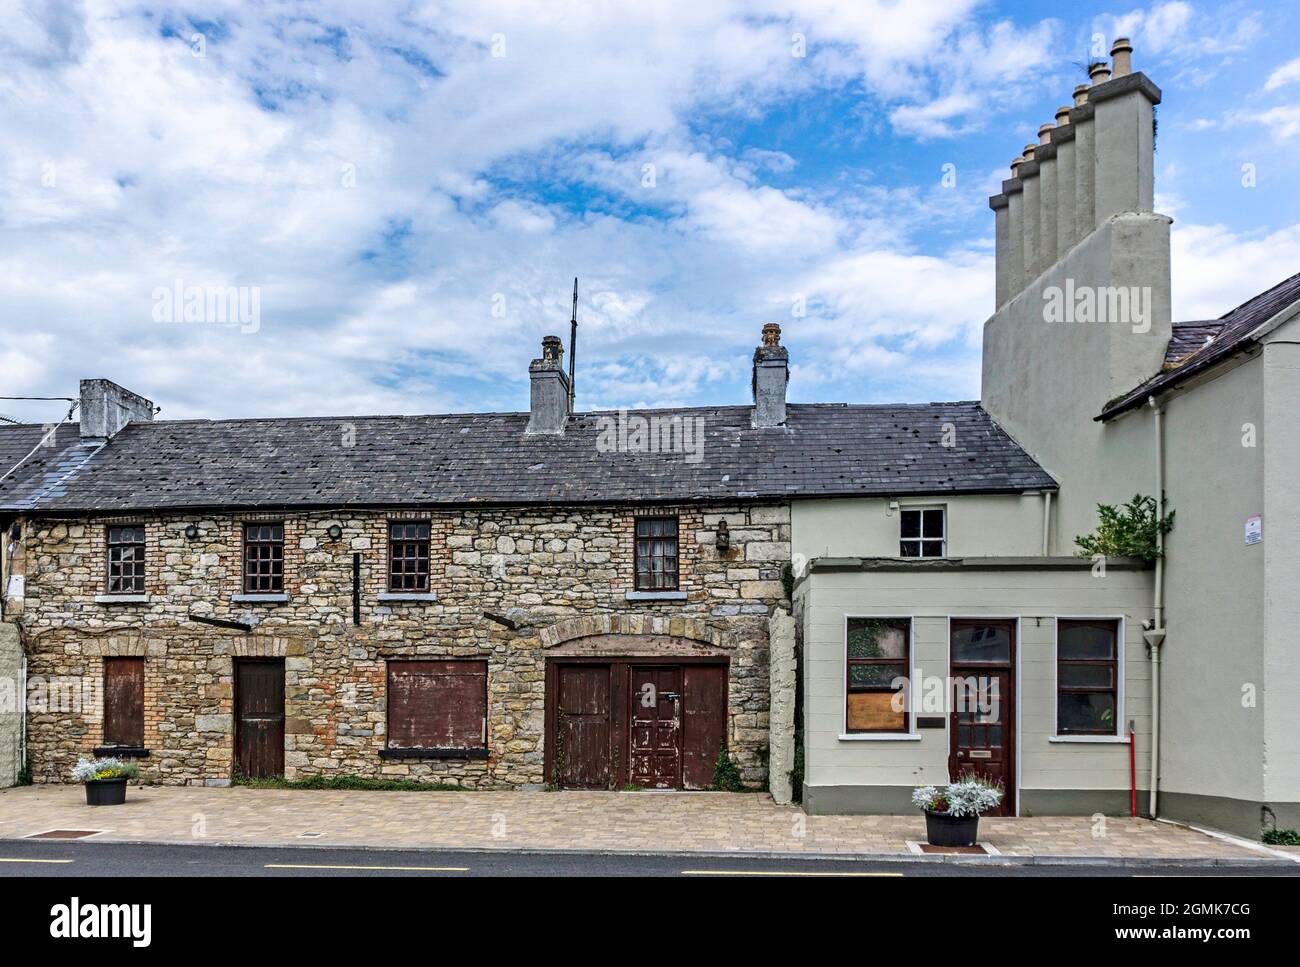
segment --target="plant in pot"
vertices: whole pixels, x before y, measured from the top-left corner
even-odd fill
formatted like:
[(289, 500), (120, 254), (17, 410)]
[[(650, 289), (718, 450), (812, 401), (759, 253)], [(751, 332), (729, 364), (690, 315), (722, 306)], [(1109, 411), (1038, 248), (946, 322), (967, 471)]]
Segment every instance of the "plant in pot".
[(81, 757), (72, 772), (73, 779), (85, 783), (87, 805), (115, 805), (124, 803), (126, 794), (126, 782), (139, 777), (138, 765), (113, 758), (91, 758)]
[(912, 803), (925, 812), (928, 844), (938, 846), (974, 846), (977, 839), (979, 818), (981, 814), (998, 806), (1003, 798), (1003, 787), (973, 774), (964, 774), (944, 787), (926, 786), (916, 788), (912, 795)]

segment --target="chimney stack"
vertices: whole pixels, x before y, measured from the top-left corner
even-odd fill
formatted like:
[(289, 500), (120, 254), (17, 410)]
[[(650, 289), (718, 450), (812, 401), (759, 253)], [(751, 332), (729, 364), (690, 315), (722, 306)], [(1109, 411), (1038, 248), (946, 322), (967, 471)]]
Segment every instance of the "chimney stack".
[(563, 349), (560, 337), (553, 335), (543, 337), (541, 358), (532, 360), (529, 367), (530, 379), (530, 417), (526, 434), (562, 434), (565, 430), (570, 412), (570, 388), (569, 379), (563, 367)]
[(788, 350), (780, 345), (780, 325), (773, 323), (764, 324), (762, 332), (762, 345), (756, 348), (753, 359), (752, 388), (754, 403), (753, 424), (756, 428), (779, 427), (786, 423), (786, 392), (788, 381)]
[(1064, 256), (1077, 240), (1076, 213), (1076, 195), (1075, 128), (1070, 122), (1071, 107), (1061, 105), (1055, 113), (1056, 124), (1052, 132), (1052, 142), (1056, 150), (1056, 250), (1057, 258)]
[(1104, 61), (1088, 65), (1091, 85), (1077, 85), (1073, 91), (1073, 106), (1063, 106), (1055, 111), (1055, 124), (1045, 124), (1038, 128), (1038, 142), (1026, 145), (1022, 157), (1012, 164), (1012, 177), (1002, 183), (1002, 191), (988, 200), (995, 213), (998, 266), (996, 291), (998, 308), (1015, 298), (1077, 245), (1114, 215), (1124, 212), (1152, 212), (1154, 203), (1154, 167), (1153, 108), (1162, 98), (1159, 89), (1143, 74), (1132, 70), (1132, 45), (1128, 38), (1117, 38), (1112, 46), (1113, 65)]
[(85, 440), (109, 440), (130, 422), (152, 421), (157, 408), (153, 402), (128, 390), (107, 379), (87, 379), (79, 381), (79, 418), (80, 437)]

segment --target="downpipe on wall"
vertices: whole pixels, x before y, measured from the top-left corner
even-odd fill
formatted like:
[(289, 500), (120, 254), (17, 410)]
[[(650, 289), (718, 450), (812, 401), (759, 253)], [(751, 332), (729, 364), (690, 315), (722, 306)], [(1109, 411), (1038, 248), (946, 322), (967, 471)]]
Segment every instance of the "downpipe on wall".
[[(1154, 820), (1158, 815), (1158, 780), (1160, 729), (1160, 651), (1166, 635), (1164, 620), (1163, 589), (1164, 555), (1164, 534), (1158, 525), (1156, 566), (1153, 594), (1153, 618), (1144, 631), (1151, 667), (1151, 704), (1152, 712), (1150, 763), (1149, 814)], [(1156, 504), (1157, 524), (1164, 519), (1163, 419), (1163, 409), (1153, 395), (1146, 400), (1154, 415), (1154, 444), (1156, 471)]]

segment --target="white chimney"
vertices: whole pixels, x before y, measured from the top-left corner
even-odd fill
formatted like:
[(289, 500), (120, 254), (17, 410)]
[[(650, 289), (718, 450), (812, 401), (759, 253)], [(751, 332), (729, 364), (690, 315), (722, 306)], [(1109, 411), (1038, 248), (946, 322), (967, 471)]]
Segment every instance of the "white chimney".
[(157, 408), (153, 402), (107, 379), (86, 379), (79, 382), (79, 425), (81, 438), (89, 440), (109, 440), (130, 422), (152, 421)]

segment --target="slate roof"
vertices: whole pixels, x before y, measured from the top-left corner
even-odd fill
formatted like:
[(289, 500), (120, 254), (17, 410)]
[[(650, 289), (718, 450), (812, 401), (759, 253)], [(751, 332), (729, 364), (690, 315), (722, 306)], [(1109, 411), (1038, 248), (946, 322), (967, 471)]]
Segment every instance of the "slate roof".
[(1118, 399), (1109, 403), (1096, 420), (1106, 420), (1143, 404), (1148, 397), (1171, 389), (1193, 376), (1254, 345), (1251, 333), (1289, 307), (1300, 302), (1300, 274), (1296, 274), (1245, 302), (1216, 320), (1175, 324), (1161, 372)]
[[(64, 512), (133, 512), (157, 509), (305, 507), (703, 501), (843, 495), (901, 495), (1011, 492), (1056, 488), (1056, 483), (974, 402), (897, 405), (790, 404), (786, 428), (752, 429), (750, 406), (633, 411), (631, 416), (703, 420), (704, 448), (698, 462), (681, 453), (602, 452), (598, 444), (604, 413), (576, 413), (562, 436), (526, 437), (527, 413), (385, 416), (132, 423), (86, 459), (86, 448), (61, 436), (63, 463), (81, 463), (51, 476), (58, 459), (14, 486), (0, 485), (0, 509)], [(19, 452), (30, 428), (0, 428), (0, 453)], [(951, 446), (944, 446), (945, 424), (952, 424)], [(349, 426), (356, 432), (352, 446), (344, 445)]]

